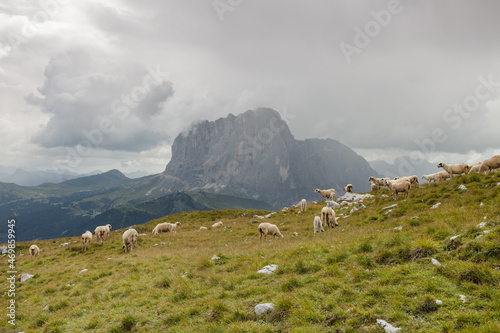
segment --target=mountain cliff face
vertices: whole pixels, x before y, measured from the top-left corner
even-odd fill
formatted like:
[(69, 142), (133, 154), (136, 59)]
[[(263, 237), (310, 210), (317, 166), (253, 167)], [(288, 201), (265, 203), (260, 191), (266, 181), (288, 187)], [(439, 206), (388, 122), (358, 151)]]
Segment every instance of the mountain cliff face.
[(347, 183), (352, 183), (356, 192), (369, 190), (368, 177), (376, 174), (364, 158), (356, 154), (353, 150), (337, 141), (330, 139), (310, 139), (302, 141), (295, 140), (287, 125), (275, 110), (261, 108), (235, 116), (231, 114), (227, 117), (212, 121), (204, 121), (195, 125), (186, 133), (179, 134), (172, 146), (172, 156), (155, 189), (168, 192), (201, 190), (248, 197), (268, 202), (276, 207), (296, 203), (302, 198), (310, 200), (320, 200), (320, 196), (313, 192), (315, 188), (334, 188), (340, 194)]

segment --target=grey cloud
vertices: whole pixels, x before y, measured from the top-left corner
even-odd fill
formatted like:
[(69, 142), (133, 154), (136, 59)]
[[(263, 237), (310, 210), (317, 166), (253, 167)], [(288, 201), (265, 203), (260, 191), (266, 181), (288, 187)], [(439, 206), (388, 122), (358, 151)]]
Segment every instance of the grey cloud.
[[(30, 93), (26, 98), (29, 103), (41, 107), (42, 111), (51, 115), (50, 120), (42, 130), (33, 137), (32, 141), (45, 147), (88, 145), (89, 140), (97, 148), (112, 150), (140, 151), (153, 148), (168, 139), (168, 135), (162, 130), (157, 118), (163, 111), (163, 103), (173, 96), (174, 90), (170, 82), (149, 77), (148, 71), (135, 63), (118, 59), (104, 59), (97, 55), (81, 50), (77, 50), (53, 57), (45, 69), (45, 83), (38, 90), (39, 96)], [(118, 111), (117, 105), (122, 106)], [(93, 142), (92, 135), (96, 138)]]

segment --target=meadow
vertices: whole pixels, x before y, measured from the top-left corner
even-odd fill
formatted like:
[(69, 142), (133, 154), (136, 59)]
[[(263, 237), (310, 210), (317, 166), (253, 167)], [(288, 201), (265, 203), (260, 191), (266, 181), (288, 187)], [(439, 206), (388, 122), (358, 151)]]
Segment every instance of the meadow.
[[(88, 251), (82, 252), (80, 238), (76, 237), (17, 243), (17, 272), (35, 275), (25, 282), (16, 281), (16, 325), (13, 329), (5, 320), (0, 321), (0, 331), (32, 332), (385, 332), (376, 319), (382, 319), (405, 332), (500, 332), (500, 172), (453, 177), (450, 181), (412, 188), (409, 198), (394, 202), (388, 190), (374, 192), (375, 197), (362, 201), (366, 208), (350, 213), (352, 206), (345, 206), (335, 210), (340, 226), (318, 234), (313, 234), (313, 220), (325, 202), (310, 203), (305, 214), (295, 207), (260, 220), (253, 215), (267, 215), (267, 211), (239, 210), (196, 211), (171, 215), (134, 227), (141, 235), (134, 252), (123, 253), (121, 236), (124, 230), (113, 230), (102, 246), (93, 240)], [(259, 240), (257, 225), (263, 221), (276, 224), (284, 235), (282, 239)], [(177, 233), (150, 234), (155, 225), (164, 221), (181, 223)], [(266, 315), (255, 315), (254, 307), (261, 303), (274, 303), (274, 309)], [(43, 252), (33, 260), (26, 251), (35, 242)], [(260, 268), (275, 263), (278, 271), (269, 275), (256, 273)], [(2, 258), (2, 276), (7, 276), (7, 257)], [(1, 309), (6, 309), (9, 300), (5, 292), (1, 300)], [(224, 227), (210, 229), (211, 224), (222, 220)], [(390, 213), (384, 207), (397, 203)], [(4, 278), (2, 284), (4, 292), (9, 288)], [(457, 188), (461, 183), (469, 189), (462, 191)], [(430, 259), (436, 259), (442, 266), (433, 265)], [(441, 203), (437, 209), (430, 208), (437, 203)]]

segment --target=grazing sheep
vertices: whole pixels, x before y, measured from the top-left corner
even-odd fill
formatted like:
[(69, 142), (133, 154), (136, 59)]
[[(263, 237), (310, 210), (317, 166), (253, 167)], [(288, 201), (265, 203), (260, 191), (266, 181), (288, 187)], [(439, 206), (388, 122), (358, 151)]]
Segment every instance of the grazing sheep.
[(201, 225), (200, 230), (207, 230), (207, 227), (202, 226)]
[(306, 199), (302, 199), (301, 202), (301, 211), (304, 212), (306, 211), (307, 207), (307, 203)]
[(324, 232), (324, 230), (322, 222), (320, 216), (315, 216), (314, 221), (314, 233)]
[(273, 240), (276, 236), (283, 238), (284, 237), (280, 232), (277, 226), (273, 224), (269, 223), (262, 223), (258, 225), (258, 230), (260, 234), (260, 241), (262, 237), (263, 234), (265, 237), (265, 239), (267, 239), (267, 235), (273, 236)]
[(423, 175), (422, 178), (423, 179), (427, 180), (428, 183), (431, 183), (432, 181), (436, 182), (440, 182), (441, 178), (438, 173), (434, 173), (436, 174)]
[(31, 245), (29, 249), (29, 253), (31, 256), (31, 258), (35, 258), (39, 255), (40, 251), (39, 247), (37, 245), (33, 244), (34, 245)]
[(408, 197), (410, 188), (411, 188), (411, 182), (405, 179), (400, 179), (402, 180), (384, 180), (384, 185), (386, 186), (392, 191), (394, 200), (398, 200), (398, 193), (403, 192), (405, 192), (405, 197)]
[(96, 241), (101, 243), (100, 244), (102, 245), (106, 234), (108, 229), (107, 226), (99, 226), (95, 229), (94, 233), (96, 237)]
[(397, 177), (396, 176), (395, 180), (402, 180), (404, 179), (410, 181), (410, 182), (412, 186), (419, 185), (418, 176), (414, 175), (411, 176)]
[(465, 163), (453, 164), (449, 164), (449, 165), (443, 162), (442, 162), (437, 165), (438, 168), (442, 168), (446, 171), (453, 177), (453, 174), (460, 174), (464, 173), (467, 174), (469, 170), (469, 165)]
[(349, 184), (345, 187), (344, 188), (345, 192), (349, 192), (349, 193), (353, 191), (353, 185), (351, 184)]
[(391, 179), (387, 177), (385, 178), (376, 178), (372, 176), (368, 179), (380, 188), (377, 189), (381, 189), (384, 185), (384, 180), (389, 180)]
[(130, 251), (132, 252), (137, 242), (138, 236), (138, 232), (134, 229), (129, 229), (124, 232), (124, 233), (122, 237), (123, 243), (123, 247), (125, 250), (125, 254), (130, 246)]
[(319, 193), (325, 200), (328, 198), (332, 200), (335, 198), (336, 192), (334, 189), (323, 190), (317, 189), (316, 188), (315, 193)]
[(179, 222), (177, 222), (174, 224), (166, 222), (165, 222), (157, 225), (152, 231), (153, 235), (157, 235), (163, 232), (171, 232), (176, 233), (176, 228), (182, 224)]
[(381, 189), (381, 186), (378, 185), (372, 182), (370, 182), (371, 191), (377, 191)]
[(211, 226), (213, 228), (222, 226), (224, 224), (222, 223), (224, 222), (220, 221), (215, 223)]
[(481, 164), (479, 171), (480, 172), (486, 173), (488, 171), (494, 170), (500, 168), (500, 155), (496, 155), (488, 159), (485, 159)]
[(92, 234), (88, 229), (84, 234), (83, 233), (81, 237), (82, 243), (82, 251), (86, 252), (87, 249), (87, 245), (90, 244), (92, 238)]
[(335, 213), (333, 209), (330, 207), (326, 206), (322, 208), (321, 213), (321, 220), (323, 225), (328, 228), (329, 227), (333, 228), (339, 224), (336, 221)]
[(476, 163), (469, 165), (469, 169), (468, 174), (473, 173), (479, 173), (480, 171), (479, 172), (482, 162), (477, 162), (479, 163)]

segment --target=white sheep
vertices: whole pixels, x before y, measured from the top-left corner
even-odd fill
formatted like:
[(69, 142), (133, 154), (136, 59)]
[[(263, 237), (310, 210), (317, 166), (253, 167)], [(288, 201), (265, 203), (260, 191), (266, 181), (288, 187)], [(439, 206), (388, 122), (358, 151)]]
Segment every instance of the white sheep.
[(107, 226), (99, 226), (95, 229), (94, 233), (96, 237), (96, 241), (101, 243), (100, 244), (102, 245), (106, 234), (108, 229)]
[(412, 186), (419, 185), (418, 176), (414, 175), (410, 176), (396, 177), (395, 180), (406, 180), (410, 181), (410, 182)]
[(210, 227), (214, 228), (219, 227), (223, 225), (223, 223), (224, 222), (220, 221), (215, 223)]
[(333, 228), (339, 224), (336, 221), (335, 213), (333, 209), (330, 207), (326, 206), (322, 208), (321, 213), (321, 220), (323, 225), (328, 228), (329, 227)]
[(469, 165), (465, 163), (453, 164), (447, 164), (443, 162), (442, 162), (437, 165), (438, 168), (442, 168), (446, 171), (453, 177), (453, 174), (460, 174), (464, 173), (467, 174), (469, 170)]
[(37, 245), (33, 244), (34, 245), (31, 245), (29, 249), (29, 253), (31, 256), (31, 258), (35, 258), (39, 255), (40, 251), (39, 247)]
[(482, 162), (477, 162), (479, 163), (476, 163), (469, 165), (469, 169), (468, 174), (473, 173), (479, 173), (480, 171), (480, 169)]
[(82, 251), (86, 252), (87, 248), (87, 245), (90, 244), (90, 243), (92, 239), (92, 234), (88, 229), (84, 234), (83, 233), (81, 237), (82, 245)]
[(122, 237), (123, 243), (123, 247), (125, 250), (125, 254), (130, 246), (130, 251), (132, 252), (137, 242), (138, 236), (138, 232), (134, 229), (129, 229), (124, 232), (124, 233)]
[(352, 192), (353, 190), (353, 185), (351, 184), (349, 184), (345, 187), (344, 188), (345, 192)]
[(500, 168), (500, 155), (496, 155), (492, 157), (484, 160), (481, 164), (479, 171), (480, 172), (486, 173), (488, 171), (494, 170)]
[(200, 230), (207, 230), (207, 227), (202, 226), (201, 225)]
[(262, 237), (263, 234), (265, 237), (265, 239), (267, 239), (267, 235), (273, 236), (273, 240), (276, 236), (283, 238), (284, 237), (280, 232), (277, 226), (273, 224), (269, 223), (262, 223), (258, 225), (258, 230), (260, 234), (260, 241)]
[(320, 216), (318, 216), (316, 215), (314, 219), (314, 224), (313, 222), (314, 228), (314, 233), (324, 232), (324, 230), (322, 222)]
[(108, 237), (112, 228), (111, 224), (106, 224), (108, 225), (104, 226), (106, 231), (106, 238)]
[(403, 192), (405, 192), (405, 197), (408, 197), (410, 188), (411, 188), (411, 182), (405, 179), (400, 179), (402, 180), (384, 180), (384, 185), (386, 186), (392, 191), (393, 195), (393, 199), (396, 200), (398, 199), (398, 193)]
[(307, 207), (307, 203), (306, 199), (302, 199), (301, 202), (301, 211), (304, 212), (306, 211)]
[(335, 198), (336, 192), (334, 189), (323, 190), (317, 189), (316, 188), (315, 193), (318, 193), (326, 200), (328, 197), (331, 201), (332, 200)]
[(377, 191), (381, 189), (381, 186), (378, 185), (372, 182), (370, 182), (371, 191)]
[(169, 232), (176, 233), (176, 228), (182, 224), (179, 222), (177, 222), (174, 224), (166, 222), (162, 223), (159, 223), (152, 231), (153, 235), (157, 235), (163, 232)]
[(387, 177), (383, 178), (376, 178), (372, 176), (370, 178), (369, 176), (369, 181), (370, 181), (379, 187), (377, 188), (380, 189), (384, 186), (384, 180), (389, 180), (391, 179)]

